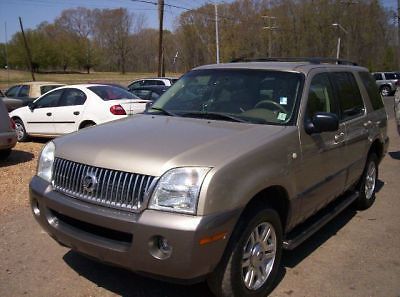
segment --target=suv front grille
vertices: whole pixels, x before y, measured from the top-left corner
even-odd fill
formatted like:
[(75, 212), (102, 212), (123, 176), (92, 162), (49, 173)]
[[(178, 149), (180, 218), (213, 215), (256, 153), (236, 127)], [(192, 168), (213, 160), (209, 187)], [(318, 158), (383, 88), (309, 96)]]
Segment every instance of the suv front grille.
[(112, 208), (134, 211), (139, 210), (144, 200), (144, 197), (155, 177), (151, 176), (132, 173), (96, 167), (78, 163), (60, 158), (56, 158), (54, 163), (53, 182), (54, 189), (69, 196), (88, 202)]

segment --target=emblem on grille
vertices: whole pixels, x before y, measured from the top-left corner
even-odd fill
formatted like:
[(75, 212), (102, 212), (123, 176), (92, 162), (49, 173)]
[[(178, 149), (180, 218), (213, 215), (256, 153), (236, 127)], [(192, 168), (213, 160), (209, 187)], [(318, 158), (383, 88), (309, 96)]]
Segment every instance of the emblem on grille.
[(98, 183), (97, 180), (96, 176), (92, 173), (88, 173), (83, 177), (82, 182), (82, 184), (83, 190), (89, 192), (87, 193), (91, 193), (95, 191)]

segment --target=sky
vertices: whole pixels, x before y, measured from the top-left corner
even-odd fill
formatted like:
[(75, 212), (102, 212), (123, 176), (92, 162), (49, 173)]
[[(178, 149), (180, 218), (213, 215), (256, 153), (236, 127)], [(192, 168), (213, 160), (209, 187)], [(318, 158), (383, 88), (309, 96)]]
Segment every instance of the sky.
[[(152, 4), (136, 2), (135, 0), (55, 0), (0, 0), (0, 43), (6, 42), (6, 36), (5, 32), (7, 31), (7, 39), (9, 40), (13, 34), (20, 30), (19, 25), (18, 16), (22, 18), (24, 29), (33, 29), (42, 22), (46, 21), (50, 23), (59, 16), (64, 9), (74, 8), (81, 6), (91, 9), (97, 8), (101, 9), (108, 8), (117, 8), (122, 7), (128, 9), (129, 12), (144, 14), (147, 20), (145, 27), (158, 28), (158, 17), (157, 6)], [(215, 0), (165, 0), (165, 3), (188, 8), (195, 8), (207, 3), (211, 3), (232, 2), (232, 0), (221, 1)], [(165, 6), (164, 27), (172, 31), (174, 21), (179, 14), (185, 10)], [(397, 0), (381, 0), (384, 6), (395, 9), (397, 6)], [(158, 0), (148, 0), (154, 2)]]

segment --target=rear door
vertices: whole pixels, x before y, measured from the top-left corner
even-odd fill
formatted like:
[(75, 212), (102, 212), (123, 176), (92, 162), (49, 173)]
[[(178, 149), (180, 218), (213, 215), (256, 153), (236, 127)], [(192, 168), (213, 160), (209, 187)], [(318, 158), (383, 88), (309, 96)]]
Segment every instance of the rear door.
[(345, 147), (345, 128), (344, 124), (340, 124), (338, 131), (330, 132), (317, 133), (310, 135), (305, 132), (305, 125), (312, 117), (317, 112), (328, 112), (336, 114), (339, 118), (339, 111), (338, 106), (329, 74), (326, 71), (318, 73), (314, 74), (308, 87), (306, 105), (303, 111), (302, 126), (300, 129), (300, 138), (302, 151), (301, 170), (298, 179), (299, 190), (302, 201), (303, 216), (306, 218), (324, 206), (343, 191), (345, 180), (345, 163), (343, 158)]
[(57, 106), (53, 110), (53, 121), (55, 128), (56, 134), (64, 134), (73, 132), (78, 130), (79, 123), (81, 122), (82, 115), (83, 115), (85, 106), (84, 105), (87, 99), (86, 94), (81, 90), (74, 88), (63, 88), (64, 91), (61, 97)]
[(346, 180), (346, 188), (355, 183), (360, 176), (365, 164), (369, 143), (368, 138), (369, 134), (369, 130), (372, 126), (369, 124), (369, 120), (367, 116), (365, 104), (355, 77), (352, 72), (331, 72), (332, 79), (340, 107), (340, 121), (343, 126), (344, 123), (346, 129), (345, 138), (346, 149), (342, 157), (346, 164), (347, 177)]
[(25, 128), (29, 134), (52, 135), (56, 135), (55, 128), (53, 122), (53, 115), (54, 109), (58, 104), (63, 92), (63, 88), (46, 94), (34, 102), (33, 108), (26, 114), (24, 119), (23, 119), (26, 124)]

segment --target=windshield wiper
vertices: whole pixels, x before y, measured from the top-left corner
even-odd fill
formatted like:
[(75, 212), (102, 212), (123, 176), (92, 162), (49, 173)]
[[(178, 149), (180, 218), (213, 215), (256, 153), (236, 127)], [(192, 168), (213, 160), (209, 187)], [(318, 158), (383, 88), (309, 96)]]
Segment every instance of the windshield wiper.
[(248, 122), (247, 120), (228, 114), (219, 113), (209, 112), (189, 112), (187, 113), (181, 114), (182, 117), (197, 117), (211, 119), (222, 120), (226, 120), (236, 122)]
[[(170, 116), (178, 116), (178, 115), (170, 111), (164, 109), (160, 107), (157, 107), (151, 106), (149, 110), (154, 109), (152, 110), (160, 111), (164, 114)], [(149, 111), (146, 112), (149, 113)]]

